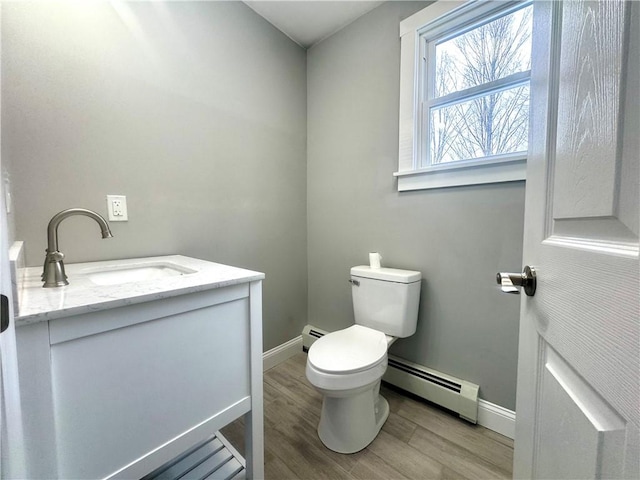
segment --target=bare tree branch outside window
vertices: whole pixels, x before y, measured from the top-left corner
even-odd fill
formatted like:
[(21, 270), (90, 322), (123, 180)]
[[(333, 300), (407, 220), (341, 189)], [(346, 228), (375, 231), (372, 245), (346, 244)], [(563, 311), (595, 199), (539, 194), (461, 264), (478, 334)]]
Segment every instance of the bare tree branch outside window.
[[(483, 157), (526, 150), (528, 137), (529, 87), (528, 83), (497, 91), (475, 98), (430, 109), (430, 152), (432, 164)], [(529, 6), (480, 26), (436, 46), (435, 96), (439, 97), (454, 92), (489, 83), (530, 69), (531, 33), (531, 7)]]

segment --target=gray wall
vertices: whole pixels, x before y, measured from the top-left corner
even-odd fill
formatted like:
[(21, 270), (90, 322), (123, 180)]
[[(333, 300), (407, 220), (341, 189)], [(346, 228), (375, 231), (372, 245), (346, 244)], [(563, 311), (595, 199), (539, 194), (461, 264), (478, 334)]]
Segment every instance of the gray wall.
[(524, 196), (524, 182), (430, 190), (398, 194), (393, 172), (397, 170), (398, 142), (399, 64), (400, 48), (398, 22), (426, 5), (422, 2), (389, 2), (376, 9), (310, 50), (307, 57), (308, 105), (308, 198), (309, 323), (330, 331), (346, 327), (353, 322), (348, 274), (350, 266), (368, 263), (368, 251), (380, 251), (386, 266), (420, 270), (424, 276), (418, 329), (414, 336), (397, 342), (392, 349), (393, 354), (481, 385), (481, 398), (511, 409), (515, 408), (519, 297), (498, 294), (495, 283), (496, 271), (517, 271), (521, 268)]
[(271, 348), (299, 334), (306, 322), (331, 331), (348, 326), (354, 321), (347, 276), (351, 266), (368, 262), (368, 251), (381, 251), (385, 265), (422, 270), (425, 279), (417, 334), (394, 345), (394, 354), (480, 384), (483, 399), (514, 409), (517, 354), (518, 297), (497, 294), (493, 278), (498, 270), (518, 270), (521, 265), (524, 183), (517, 183), (433, 190), (399, 194), (392, 174), (397, 168), (399, 77), (398, 22), (426, 5), (422, 2), (387, 2), (306, 53), (240, 2), (184, 2), (150, 3), (122, 2), (120, 12), (105, 4), (68, 7), (12, 3), (2, 3), (2, 160), (11, 166), (17, 238), (26, 241), (28, 264), (40, 265), (44, 252), (46, 223), (55, 212), (78, 205), (106, 213), (105, 194), (127, 194), (130, 222), (112, 224), (115, 239), (100, 241), (97, 228), (84, 218), (69, 218), (60, 227), (60, 245), (70, 262), (178, 253), (267, 272), (264, 291), (265, 349)]
[(267, 350), (299, 334), (306, 321), (307, 299), (306, 228), (306, 52), (240, 2), (118, 2), (119, 10), (105, 2), (39, 4), (2, 2), (2, 159), (11, 161), (16, 213), (16, 237), (25, 241), (28, 265), (40, 265), (46, 246), (46, 225), (53, 214), (68, 207), (85, 207), (106, 214), (106, 194), (127, 194), (130, 221), (111, 224), (115, 239), (101, 240), (96, 225), (84, 217), (69, 218), (60, 226), (60, 244), (68, 263), (177, 253), (265, 272), (264, 297), (264, 346)]

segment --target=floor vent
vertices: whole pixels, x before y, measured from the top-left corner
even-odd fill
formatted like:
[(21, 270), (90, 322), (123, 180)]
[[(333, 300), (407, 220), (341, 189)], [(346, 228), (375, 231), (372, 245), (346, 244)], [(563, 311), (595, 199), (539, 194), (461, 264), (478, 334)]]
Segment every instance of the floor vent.
[[(477, 423), (478, 413), (478, 396), (479, 386), (395, 356), (389, 354), (387, 371), (383, 377), (384, 381), (396, 386), (457, 413), (462, 418), (472, 423)], [(328, 333), (313, 326), (308, 325), (303, 328), (303, 350), (308, 351), (309, 347), (319, 338)]]

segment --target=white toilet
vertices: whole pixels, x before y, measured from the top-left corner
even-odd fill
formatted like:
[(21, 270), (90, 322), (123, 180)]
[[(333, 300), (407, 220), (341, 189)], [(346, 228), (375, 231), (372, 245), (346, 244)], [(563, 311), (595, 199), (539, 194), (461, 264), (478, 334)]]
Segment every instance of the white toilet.
[(324, 395), (318, 434), (325, 447), (340, 453), (353, 453), (363, 449), (374, 440), (389, 415), (388, 402), (379, 394), (380, 382), (387, 367), (387, 348), (399, 337), (410, 337), (416, 330), (420, 292), (421, 272), (384, 268), (372, 268), (368, 266), (358, 266), (351, 269), (352, 296), (356, 324), (343, 330), (330, 333), (317, 340), (309, 349), (306, 370), (307, 379)]

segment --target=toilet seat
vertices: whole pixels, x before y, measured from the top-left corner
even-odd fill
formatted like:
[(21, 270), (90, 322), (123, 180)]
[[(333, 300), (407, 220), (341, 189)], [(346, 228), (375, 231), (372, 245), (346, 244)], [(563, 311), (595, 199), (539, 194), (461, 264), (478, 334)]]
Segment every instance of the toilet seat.
[(308, 355), (308, 361), (316, 371), (333, 375), (348, 375), (372, 369), (384, 362), (386, 367), (388, 342), (387, 337), (384, 333), (359, 325), (354, 325), (345, 329), (330, 333), (317, 340), (310, 349)]
[(317, 340), (309, 349), (306, 368), (306, 375), (311, 384), (322, 391), (341, 392), (354, 391), (379, 382), (387, 367), (387, 349), (390, 339), (384, 333), (359, 325), (354, 325), (346, 329), (330, 333)]

